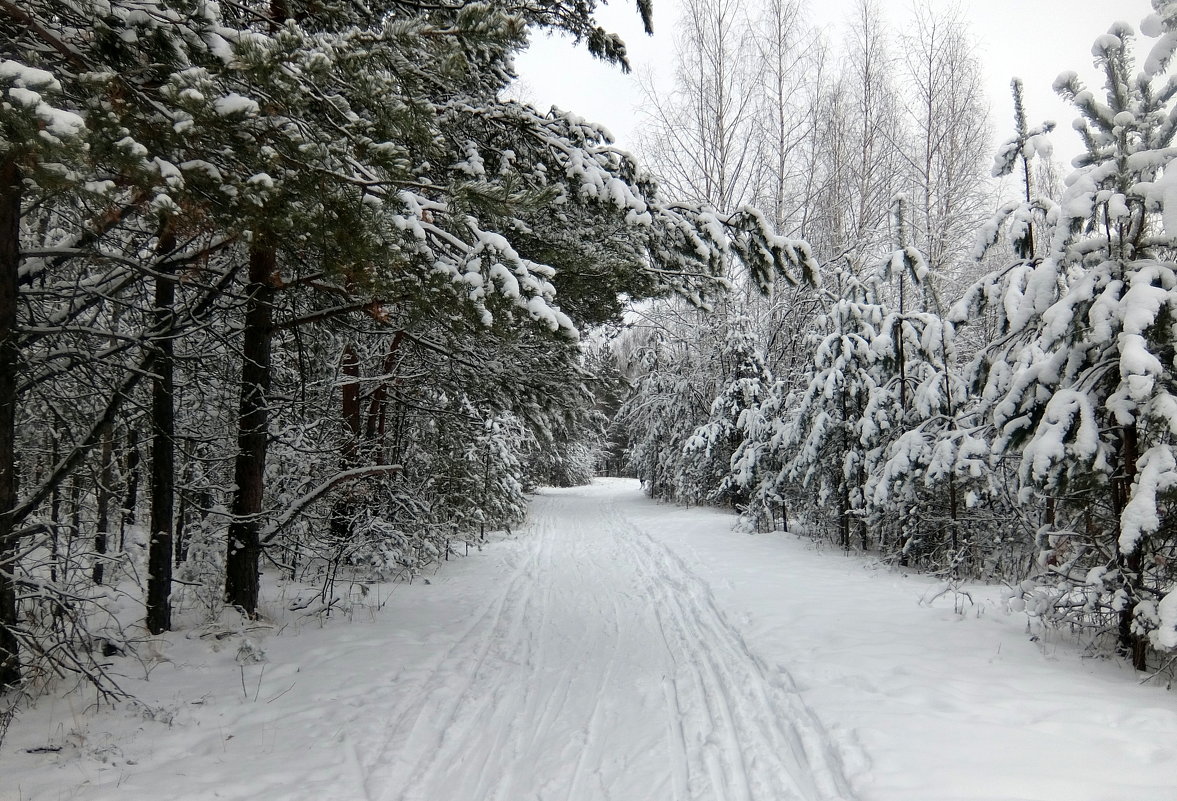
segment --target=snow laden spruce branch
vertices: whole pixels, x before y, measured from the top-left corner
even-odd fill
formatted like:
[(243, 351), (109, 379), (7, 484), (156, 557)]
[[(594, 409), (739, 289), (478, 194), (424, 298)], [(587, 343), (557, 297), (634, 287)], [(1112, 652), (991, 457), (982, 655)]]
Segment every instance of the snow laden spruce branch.
[[(1016, 197), (991, 204), (997, 213), (960, 227), (951, 243), (934, 238), (929, 197), (951, 197), (958, 173), (898, 159), (888, 180), (916, 188), (887, 204), (883, 224), (840, 221), (810, 239), (815, 262), (826, 262), (817, 282), (760, 301), (747, 294), (703, 319), (672, 305), (647, 309), (623, 348), (634, 387), (618, 418), (629, 428), (629, 464), (654, 496), (736, 506), (750, 527), (795, 529), (955, 579), (974, 575), (1009, 582), (1012, 606), (1112, 645), (1140, 670), (1175, 645), (1173, 560), (1177, 555), (1171, 511), (1176, 485), (1173, 321), (1177, 318), (1173, 228), (1174, 80), (1166, 75), (1177, 42), (1175, 6), (1160, 2), (1141, 28), (1155, 40), (1138, 70), (1133, 29), (1120, 22), (1095, 40), (1092, 53), (1104, 87), (1090, 90), (1071, 72), (1061, 74), (1054, 88), (1078, 110), (1074, 128), (1086, 149), (1063, 182), (1050, 159), (1053, 123), (1029, 124), (1020, 82), (1014, 81), (1014, 135), (998, 149), (991, 174), (1014, 182)], [(843, 126), (809, 142), (834, 154), (855, 152)], [(861, 71), (862, 93), (897, 76)], [(862, 191), (856, 201), (862, 209), (878, 207), (878, 196)], [(822, 187), (823, 175), (812, 172), (798, 188)], [(806, 88), (833, 99), (846, 82), (835, 88)], [(860, 123), (885, 111), (862, 107)], [(935, 128), (924, 115), (912, 135)], [(828, 182), (809, 207), (818, 210)]]

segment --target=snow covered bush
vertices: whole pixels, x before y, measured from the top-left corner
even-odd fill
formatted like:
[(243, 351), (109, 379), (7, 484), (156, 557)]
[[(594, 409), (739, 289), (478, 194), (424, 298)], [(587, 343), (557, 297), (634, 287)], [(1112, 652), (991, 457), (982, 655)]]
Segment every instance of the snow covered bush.
[(968, 403), (968, 393), (957, 362), (956, 326), (944, 316), (939, 287), (942, 276), (933, 274), (921, 253), (909, 244), (904, 197), (894, 204), (897, 247), (884, 264), (883, 275), (899, 282), (898, 305), (883, 323), (872, 350), (880, 357), (875, 369), (877, 389), (871, 410), (888, 409), (887, 422), (864, 431), (864, 442), (873, 445), (866, 469), (866, 508), (880, 545), (901, 563), (954, 576), (980, 574), (992, 566), (991, 547), (1002, 542), (1003, 529), (983, 510), (995, 500), (994, 478), (987, 464), (988, 445)]

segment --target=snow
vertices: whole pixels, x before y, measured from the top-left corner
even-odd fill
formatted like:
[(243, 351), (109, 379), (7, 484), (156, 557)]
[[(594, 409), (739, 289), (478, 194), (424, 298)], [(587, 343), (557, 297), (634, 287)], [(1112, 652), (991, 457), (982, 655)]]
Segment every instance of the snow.
[(1130, 126), (1136, 123), (1135, 115), (1130, 111), (1125, 110), (1117, 113), (1113, 119), (1113, 121), (1116, 126)]
[(8, 96), (19, 106), (35, 109), (42, 103), (40, 94), (34, 91), (20, 87), (13, 87), (8, 89)]
[(518, 280), (507, 267), (497, 262), (491, 265), (489, 272), (490, 277), (498, 282), (500, 293), (509, 298), (520, 298), (520, 290)]
[(55, 107), (44, 102), (41, 92), (60, 92), (60, 83), (48, 72), (37, 68), (33, 68), (12, 60), (0, 59), (0, 83), (12, 83), (4, 94), (19, 107), (31, 110), (43, 125), (41, 136), (51, 144), (59, 144), (59, 139), (79, 136), (85, 128), (84, 120), (75, 113)]
[(138, 142), (130, 136), (126, 136), (114, 143), (115, 146), (123, 149), (130, 155), (140, 158), (145, 158), (149, 152), (145, 146)]
[(1159, 14), (1154, 13), (1148, 15), (1141, 21), (1140, 28), (1141, 32), (1146, 36), (1153, 38), (1161, 36), (1164, 31), (1164, 26), (1161, 18)]
[(1110, 51), (1116, 50), (1122, 47), (1122, 39), (1111, 33), (1107, 33), (1096, 38), (1091, 50), (1093, 57), (1100, 58)]
[(1090, 398), (1086, 394), (1070, 389), (1058, 389), (1052, 395), (1031, 441), (1025, 445), (1022, 460), (1024, 468), (1036, 480), (1044, 480), (1049, 476), (1056, 465), (1066, 460), (1068, 455), (1081, 460), (1090, 460), (1098, 450), (1096, 421)]
[[(1003, 587), (956, 587), (819, 549), (792, 534), (741, 535), (727, 512), (666, 506), (648, 501), (632, 480), (603, 480), (592, 487), (540, 492), (525, 528), (445, 566), (427, 581), (372, 587), (347, 613), (326, 621), (285, 611), (297, 589), (269, 583), (265, 611), (279, 620), (221, 638), (199, 629), (152, 645), (159, 658), (145, 666), (116, 657), (116, 668), (144, 704), (95, 711), (87, 694), (47, 698), (17, 718), (0, 753), (0, 800), (267, 799), (271, 801), (693, 800), (768, 801), (1120, 801), (1131, 798), (1177, 800), (1177, 701), (1117, 660), (1087, 659), (1063, 634), (1034, 628), (1023, 614), (1006, 613)], [(1177, 614), (1172, 594), (1159, 605), (1170, 627)]]
[(0, 82), (11, 82), (15, 87), (34, 88), (52, 91), (60, 91), (60, 85), (50, 72), (28, 66), (16, 61), (4, 58), (0, 63)]
[(1159, 38), (1149, 51), (1143, 64), (1144, 72), (1150, 77), (1161, 73), (1177, 48), (1177, 31), (1167, 31), (1156, 34)]
[(259, 107), (256, 101), (234, 92), (232, 92), (222, 97), (218, 98), (214, 101), (214, 108), (217, 114), (225, 117), (238, 115), (247, 117), (256, 116), (259, 112)]
[(1137, 462), (1138, 474), (1132, 488), (1131, 496), (1121, 515), (1121, 532), (1117, 542), (1121, 553), (1128, 554), (1135, 550), (1141, 538), (1156, 531), (1160, 525), (1158, 493), (1177, 485), (1177, 461), (1167, 445), (1156, 445), (1149, 449)]
[(1159, 621), (1159, 629), (1151, 634), (1156, 646), (1160, 648), (1171, 649), (1177, 648), (1177, 590), (1172, 590), (1164, 597), (1158, 605)]
[(246, 179), (245, 183), (263, 190), (273, 190), (276, 185), (272, 176), (264, 172), (259, 172)]

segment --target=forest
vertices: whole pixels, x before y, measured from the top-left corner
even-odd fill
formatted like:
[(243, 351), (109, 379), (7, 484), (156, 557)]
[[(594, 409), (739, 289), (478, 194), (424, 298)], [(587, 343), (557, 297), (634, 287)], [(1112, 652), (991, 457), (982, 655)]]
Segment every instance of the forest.
[[(137, 651), (178, 622), (265, 617), (262, 573), (318, 586), (317, 610), (329, 615), (341, 576), (404, 579), (522, 521), (534, 486), (584, 484), (599, 470), (634, 475), (655, 499), (735, 508), (749, 531), (789, 531), (944, 577), (1008, 583), (1011, 607), (1100, 638), (1139, 670), (1169, 662), (1177, 645), (1177, 529), (1169, 513), (1177, 486), (1177, 348), (1176, 173), (1177, 81), (1167, 74), (1177, 43), (1177, 5), (1158, 0), (1139, 37), (1124, 23), (1092, 34), (1100, 87), (1063, 72), (1054, 86), (1079, 115), (1073, 133), (1033, 119), (1014, 81), (1015, 120), (990, 121), (967, 29), (959, 18), (919, 4), (898, 35), (873, 2), (860, 2), (837, 47), (808, 24), (799, 0), (685, 2), (675, 93), (651, 98), (637, 158), (578, 116), (509, 99), (514, 57), (540, 31), (557, 31), (626, 71), (625, 43), (597, 25), (594, 0), (374, 0), (0, 0), (0, 688), (7, 697), (0, 734), (21, 700), (66, 677), (118, 697), (108, 659)], [(1051, 158), (1050, 138), (1078, 135), (1085, 150), (1066, 170)], [(994, 159), (991, 129), (1008, 132)], [(650, 0), (636, 9), (650, 27)]]
[[(1103, 85), (1087, 87), (1073, 71), (1060, 73), (1052, 88), (1075, 108), (1074, 132), (1055, 133), (1055, 122), (1033, 120), (1018, 79), (1012, 81), (1014, 120), (991, 121), (973, 41), (961, 14), (919, 3), (905, 20), (888, 20), (878, 4), (858, 2), (836, 49), (807, 24), (803, 3), (767, 0), (757, 7), (721, 2), (687, 2), (673, 95), (646, 98), (652, 110), (641, 139), (652, 169), (672, 196), (704, 199), (717, 209), (758, 206), (775, 229), (806, 242), (820, 277), (763, 293), (733, 273), (732, 291), (704, 311), (676, 300), (637, 304), (616, 345), (632, 388), (613, 419), (611, 433), (651, 496), (684, 503), (733, 506), (751, 531), (788, 530), (953, 580), (983, 579), (1010, 587), (1009, 606), (1113, 649), (1140, 670), (1169, 661), (1177, 636), (1172, 505), (1177, 478), (1174, 456), (1174, 268), (1169, 203), (1177, 81), (1168, 77), (1177, 7), (1156, 1), (1141, 42), (1126, 22), (1093, 39), (1093, 66)], [(1077, 134), (1084, 149), (1067, 170), (1052, 158), (1052, 138)], [(993, 126), (1007, 134), (993, 154)]]

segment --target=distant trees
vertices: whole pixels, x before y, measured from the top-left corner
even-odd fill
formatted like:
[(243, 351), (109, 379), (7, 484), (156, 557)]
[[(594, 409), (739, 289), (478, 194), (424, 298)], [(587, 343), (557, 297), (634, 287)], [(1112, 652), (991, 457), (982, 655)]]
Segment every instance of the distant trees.
[(933, 273), (939, 275), (964, 263), (974, 232), (989, 211), (993, 191), (979, 179), (988, 160), (990, 133), (986, 101), (981, 84), (982, 69), (963, 23), (952, 11), (934, 11), (928, 2), (915, 6), (910, 25), (899, 39), (901, 85), (903, 89), (904, 128), (909, 132), (910, 146), (899, 150), (906, 164), (912, 243), (923, 253)]
[(757, 73), (753, 35), (746, 4), (730, 0), (688, 0), (680, 9), (678, 58), (675, 65), (676, 87), (669, 97), (662, 97), (651, 87), (647, 92), (649, 123), (644, 130), (643, 150), (649, 153), (668, 192), (676, 198), (705, 203), (727, 213), (752, 200), (757, 193), (760, 176), (758, 139), (756, 132), (759, 121)]
[[(937, 250), (936, 281), (970, 269), (967, 254), (985, 195), (981, 154), (987, 135), (985, 111), (962, 25), (955, 19), (921, 6), (913, 30), (925, 32), (928, 38), (893, 38), (877, 4), (865, 0), (855, 5), (838, 52), (807, 24), (802, 7), (788, 2), (770, 2), (725, 15), (716, 6), (687, 13), (680, 40), (680, 65), (710, 60), (713, 74), (730, 76), (731, 89), (701, 82), (695, 72), (679, 70), (680, 87), (647, 123), (645, 142), (658, 143), (647, 154), (656, 173), (681, 176), (685, 158), (702, 177), (711, 165), (712, 180), (668, 181), (668, 189), (719, 207), (747, 197), (769, 211), (781, 230), (804, 236), (813, 260), (826, 268), (819, 288), (779, 285), (770, 299), (743, 292), (740, 302), (716, 306), (717, 320), (701, 322), (697, 344), (693, 345), (695, 364), (709, 370), (694, 381), (711, 386), (704, 397), (721, 395), (730, 380), (723, 354), (730, 331), (740, 325), (759, 343), (765, 367), (772, 375), (771, 403), (782, 410), (804, 394), (812, 346), (799, 332), (813, 333), (830, 320), (829, 304), (860, 281), (872, 281), (877, 301), (903, 313), (924, 311), (922, 290), (914, 290), (905, 270), (882, 270), (896, 239), (892, 214), (895, 196), (906, 193), (906, 228), (911, 247)], [(662, 145), (700, 126), (687, 123), (691, 114), (709, 108), (708, 93), (747, 100), (726, 106), (743, 138), (741, 153), (754, 152), (753, 170), (742, 159), (728, 160), (717, 136), (668, 149)], [(726, 163), (740, 164), (744, 190), (737, 199), (713, 190), (725, 184), (715, 170)], [(655, 326), (676, 326), (680, 311), (654, 306), (644, 314)], [(716, 489), (704, 482), (686, 490), (686, 497), (710, 498)], [(751, 71), (743, 62), (754, 49), (759, 67)], [(707, 425), (705, 412), (698, 413), (691, 428)], [(717, 125), (715, 113), (695, 115)], [(712, 475), (727, 475), (727, 470), (709, 469)]]

